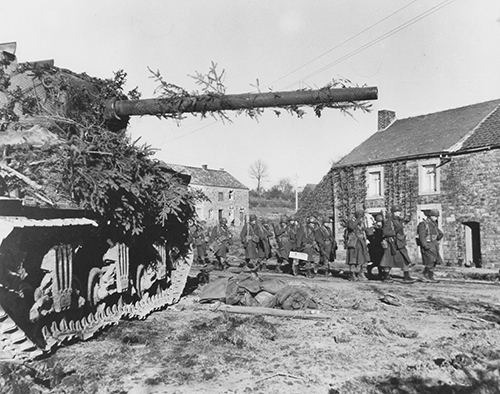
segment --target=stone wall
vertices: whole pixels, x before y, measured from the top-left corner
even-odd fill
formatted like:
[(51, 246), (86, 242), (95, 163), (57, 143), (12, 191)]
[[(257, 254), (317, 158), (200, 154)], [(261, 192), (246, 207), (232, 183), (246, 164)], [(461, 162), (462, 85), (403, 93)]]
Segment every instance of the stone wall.
[(465, 261), (465, 239), (464, 222), (479, 222), (482, 266), (489, 266), (500, 263), (500, 149), (485, 151), (452, 157), (451, 161), (442, 167), (441, 185), (444, 191), (443, 196), (443, 226), (446, 231), (445, 253), (451, 261), (460, 263)]
[[(249, 211), (249, 191), (246, 189), (237, 189), (207, 186), (191, 185), (191, 187), (202, 190), (209, 200), (197, 204), (196, 209), (199, 218), (206, 221), (209, 226), (217, 224), (219, 216), (219, 210), (222, 210), (222, 217), (226, 218), (229, 225), (234, 221), (234, 227), (241, 227), (244, 223), (245, 217)], [(219, 193), (222, 193), (222, 200), (219, 199)]]

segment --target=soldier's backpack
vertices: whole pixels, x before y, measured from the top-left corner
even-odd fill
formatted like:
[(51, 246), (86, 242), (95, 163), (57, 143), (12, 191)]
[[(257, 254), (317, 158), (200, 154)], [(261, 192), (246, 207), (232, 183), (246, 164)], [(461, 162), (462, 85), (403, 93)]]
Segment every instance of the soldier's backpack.
[[(417, 227), (417, 231), (415, 240), (418, 247), (422, 246), (422, 245), (418, 231), (418, 225)], [(425, 220), (420, 223), (425, 223), (426, 229), (428, 234), (430, 234), (429, 224)]]

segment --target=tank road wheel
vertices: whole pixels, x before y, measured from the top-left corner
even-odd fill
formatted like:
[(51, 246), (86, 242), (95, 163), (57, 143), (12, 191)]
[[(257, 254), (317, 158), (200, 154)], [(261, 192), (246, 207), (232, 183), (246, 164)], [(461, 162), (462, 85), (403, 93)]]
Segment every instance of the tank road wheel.
[(136, 288), (139, 298), (142, 298), (145, 292), (144, 280), (145, 268), (143, 264), (141, 264), (137, 267), (136, 276)]
[(87, 289), (87, 299), (92, 307), (96, 306), (99, 301), (98, 291), (99, 289), (99, 281), (101, 273), (100, 269), (94, 266), (90, 271), (88, 276)]

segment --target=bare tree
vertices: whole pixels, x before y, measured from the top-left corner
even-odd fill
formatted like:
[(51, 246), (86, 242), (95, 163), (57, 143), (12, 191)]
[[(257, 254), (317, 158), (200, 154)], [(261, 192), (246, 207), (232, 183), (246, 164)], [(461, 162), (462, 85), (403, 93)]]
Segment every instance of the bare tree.
[(282, 178), (284, 179), (280, 179), (277, 186), (278, 190), (280, 190), (284, 196), (292, 195), (294, 188), (289, 178)]
[(268, 172), (267, 165), (260, 159), (259, 159), (253, 163), (250, 167), (249, 172), (250, 176), (256, 180), (257, 182), (257, 192), (260, 193), (261, 191), (262, 184), (264, 180), (264, 179), (268, 177)]

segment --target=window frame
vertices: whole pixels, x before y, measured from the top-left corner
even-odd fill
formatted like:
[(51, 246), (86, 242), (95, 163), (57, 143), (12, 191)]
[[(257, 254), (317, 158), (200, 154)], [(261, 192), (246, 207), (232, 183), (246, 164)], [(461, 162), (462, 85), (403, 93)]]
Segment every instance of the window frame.
[(217, 201), (219, 202), (223, 202), (224, 200), (224, 192), (222, 191), (218, 191), (218, 196)]
[[(366, 199), (370, 200), (371, 199), (377, 199), (384, 198), (384, 187), (385, 183), (384, 172), (384, 167), (382, 166), (371, 166), (366, 168)], [(380, 173), (380, 194), (374, 194), (370, 195), (370, 183), (371, 179), (370, 174), (374, 173), (378, 173), (376, 172)]]
[[(439, 166), (440, 162), (439, 158), (434, 159), (422, 160), (418, 162), (418, 189), (419, 195), (437, 195), (441, 193), (440, 183), (440, 168)], [(435, 166), (435, 190), (433, 191), (426, 188), (424, 189), (426, 179), (425, 168), (428, 166)]]

